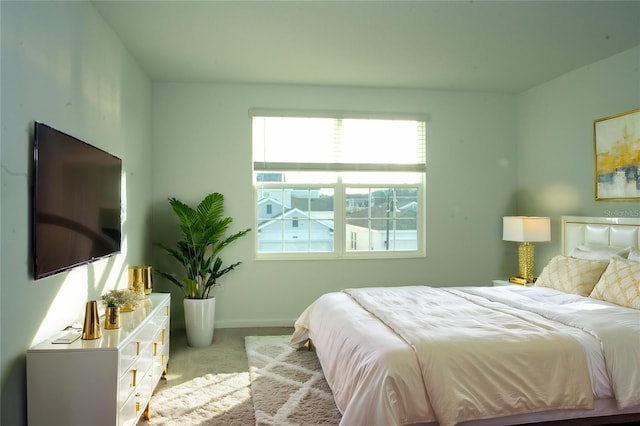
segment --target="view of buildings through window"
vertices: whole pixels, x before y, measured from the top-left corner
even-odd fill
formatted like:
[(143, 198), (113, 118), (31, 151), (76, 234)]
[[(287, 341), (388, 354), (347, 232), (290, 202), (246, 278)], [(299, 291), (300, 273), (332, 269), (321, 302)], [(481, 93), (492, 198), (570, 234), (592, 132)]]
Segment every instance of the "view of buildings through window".
[(359, 253), (419, 253), (424, 243), (423, 233), (424, 151), (424, 122), (412, 120), (387, 120), (283, 117), (261, 117), (253, 117), (254, 181), (256, 197), (257, 252), (272, 254), (283, 253), (323, 253), (357, 257)]
[[(282, 188), (259, 189), (258, 194), (258, 239), (260, 252), (333, 252), (335, 241), (335, 225), (334, 216), (335, 200), (333, 188)], [(347, 188), (345, 199), (345, 251), (418, 250), (418, 188)]]

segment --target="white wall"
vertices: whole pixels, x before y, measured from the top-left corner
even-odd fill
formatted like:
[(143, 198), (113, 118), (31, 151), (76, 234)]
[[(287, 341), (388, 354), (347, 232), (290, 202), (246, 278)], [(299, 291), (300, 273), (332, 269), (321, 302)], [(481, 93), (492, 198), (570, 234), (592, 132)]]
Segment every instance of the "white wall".
[(552, 217), (552, 242), (538, 244), (536, 250), (536, 274), (553, 255), (561, 252), (560, 215), (610, 216), (640, 216), (640, 203), (636, 201), (594, 201), (594, 159), (593, 120), (600, 118), (640, 108), (640, 46), (632, 49), (571, 72), (519, 95), (517, 103), (518, 140), (517, 149), (518, 179), (518, 213), (525, 215), (543, 215)]
[[(500, 261), (504, 247), (501, 237), (501, 216), (515, 213), (515, 97), (511, 95), (411, 90), (383, 90), (275, 85), (242, 85), (154, 83), (153, 96), (154, 149), (153, 154), (153, 236), (156, 241), (173, 243), (177, 235), (177, 224), (166, 200), (173, 196), (193, 205), (210, 192), (217, 191), (225, 194), (227, 214), (233, 217), (235, 230), (254, 226), (249, 107), (300, 109), (411, 112), (427, 114), (427, 186), (426, 207), (427, 257), (419, 259), (387, 260), (253, 261), (254, 234), (236, 242), (222, 254), (226, 262), (243, 261), (240, 267), (223, 278), (223, 289), (217, 293), (216, 327), (290, 324), (306, 306), (322, 293), (347, 287), (413, 284), (449, 285), (471, 284), (490, 285), (492, 279), (504, 276), (504, 265)], [(162, 251), (154, 250), (153, 266), (168, 269), (175, 265)], [(172, 322), (177, 327), (182, 317), (181, 298), (173, 297)], [(155, 280), (154, 287), (166, 290), (174, 289), (170, 283)]]
[[(26, 425), (25, 352), (32, 344), (63, 328), (75, 319), (82, 319), (85, 301), (98, 299), (104, 289), (127, 285), (127, 264), (149, 262), (150, 239), (146, 226), (150, 211), (151, 164), (149, 153), (151, 149), (151, 83), (89, 2), (23, 2), (1, 1), (0, 5), (1, 17), (1, 215), (1, 295), (2, 425)], [(41, 121), (121, 157), (126, 177), (126, 220), (123, 225), (123, 250), (121, 254), (72, 271), (36, 281), (32, 279), (30, 260), (30, 191), (32, 160), (33, 120)]]

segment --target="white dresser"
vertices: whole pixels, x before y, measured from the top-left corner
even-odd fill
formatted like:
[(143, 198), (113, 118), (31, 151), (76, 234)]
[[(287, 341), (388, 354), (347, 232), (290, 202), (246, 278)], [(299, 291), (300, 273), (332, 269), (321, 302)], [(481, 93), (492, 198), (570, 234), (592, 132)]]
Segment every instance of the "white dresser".
[(121, 313), (121, 328), (105, 331), (103, 317), (101, 317), (102, 338), (95, 340), (77, 340), (70, 344), (52, 344), (55, 337), (27, 350), (27, 402), (28, 422), (30, 426), (47, 425), (110, 426), (135, 425), (148, 408), (152, 393), (166, 369), (169, 355), (170, 294), (153, 293), (145, 297), (135, 311)]

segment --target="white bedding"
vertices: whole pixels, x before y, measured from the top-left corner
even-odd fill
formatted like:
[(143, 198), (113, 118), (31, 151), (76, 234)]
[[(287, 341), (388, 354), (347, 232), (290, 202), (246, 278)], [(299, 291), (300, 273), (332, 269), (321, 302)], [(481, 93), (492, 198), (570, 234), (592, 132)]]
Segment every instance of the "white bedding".
[[(549, 289), (508, 286), (510, 287), (432, 289), (428, 287), (400, 287), (371, 289), (373, 294), (357, 289), (323, 295), (305, 310), (296, 323), (292, 344), (302, 344), (308, 337), (313, 340), (322, 366), (346, 425), (384, 425), (438, 422), (443, 426), (463, 421), (562, 408), (588, 409), (593, 406), (593, 399), (604, 399), (615, 395), (619, 408), (640, 406), (640, 378), (637, 366), (640, 362), (640, 312)], [(476, 340), (481, 335), (492, 340), (513, 341), (519, 346), (520, 355), (509, 356), (509, 351), (500, 350), (500, 359), (491, 360), (497, 353), (484, 358), (479, 354), (485, 350)], [(564, 355), (550, 354), (531, 358), (529, 354), (537, 352), (522, 337), (526, 334), (537, 337), (536, 348), (549, 338), (558, 338)], [(556, 388), (552, 394), (540, 391), (546, 379)], [(537, 382), (552, 367), (556, 373)], [(457, 366), (448, 372), (444, 368), (451, 363)], [(390, 309), (381, 305), (386, 299), (391, 305)], [(453, 342), (446, 336), (456, 336), (457, 342)], [(437, 341), (440, 349), (431, 351)], [(449, 311), (440, 308), (449, 304)], [(456, 357), (447, 355), (455, 351)]]

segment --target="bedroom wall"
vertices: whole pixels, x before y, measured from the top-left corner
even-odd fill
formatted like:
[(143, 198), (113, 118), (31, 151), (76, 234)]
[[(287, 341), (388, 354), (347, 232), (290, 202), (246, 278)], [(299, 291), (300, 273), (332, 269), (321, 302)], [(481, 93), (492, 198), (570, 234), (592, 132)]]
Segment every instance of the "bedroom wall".
[[(243, 261), (240, 267), (223, 278), (223, 287), (217, 292), (216, 327), (270, 325), (290, 325), (306, 306), (320, 294), (350, 286), (372, 286), (410, 284), (453, 285), (490, 285), (492, 279), (503, 276), (508, 265), (501, 261), (505, 247), (501, 239), (501, 216), (515, 213), (515, 97), (511, 95), (417, 90), (383, 90), (300, 86), (155, 83), (153, 88), (153, 127), (154, 131), (153, 170), (153, 240), (173, 244), (177, 235), (177, 225), (166, 199), (171, 196), (195, 205), (208, 192), (218, 191), (225, 194), (227, 213), (233, 217), (235, 230), (254, 226), (250, 122), (248, 111), (251, 107), (300, 109), (410, 112), (427, 113), (427, 186), (426, 209), (427, 257), (419, 259), (381, 260), (255, 261), (253, 235), (238, 241), (224, 250), (225, 261)], [(176, 266), (161, 250), (154, 250), (153, 263), (156, 268), (169, 269)], [(179, 328), (183, 319), (181, 297), (173, 297), (172, 325)], [(156, 278), (154, 288), (176, 292), (170, 283)]]
[[(1, 208), (1, 314), (2, 410), (0, 423), (4, 425), (26, 425), (25, 353), (29, 347), (84, 315), (84, 302), (98, 298), (104, 289), (127, 284), (127, 264), (149, 262), (150, 239), (147, 229), (150, 200), (151, 174), (150, 149), (151, 83), (89, 2), (21, 2), (1, 1), (0, 5), (1, 21)], [(30, 179), (32, 156), (33, 120), (42, 121), (121, 157), (126, 177), (126, 214), (123, 226), (123, 250), (121, 254), (72, 271), (36, 281), (31, 279), (30, 262)]]
[(632, 49), (576, 70), (518, 95), (517, 100), (517, 165), (518, 190), (517, 201), (519, 214), (551, 216), (552, 220), (552, 242), (536, 244), (536, 273), (540, 272), (551, 257), (561, 252), (561, 228), (560, 217), (564, 215), (640, 217), (640, 201), (594, 201), (594, 159), (593, 120), (600, 118), (640, 108), (640, 46)]

